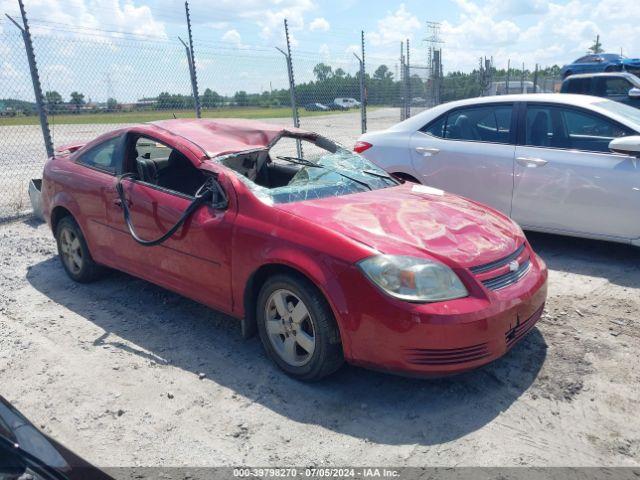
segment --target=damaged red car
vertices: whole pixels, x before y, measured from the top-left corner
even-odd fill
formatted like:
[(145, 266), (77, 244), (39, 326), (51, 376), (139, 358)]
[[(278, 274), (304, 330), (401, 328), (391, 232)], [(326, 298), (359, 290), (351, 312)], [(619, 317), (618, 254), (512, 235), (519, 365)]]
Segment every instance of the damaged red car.
[(269, 357), (287, 374), (306, 381), (322, 378), (348, 363), (386, 371), (418, 375), (443, 375), (476, 368), (502, 356), (535, 325), (541, 314), (546, 296), (547, 269), (516, 224), (495, 210), (433, 188), (398, 181), (369, 161), (318, 134), (251, 121), (178, 119), (143, 124), (107, 133), (87, 144), (62, 148), (45, 165), (42, 198), (44, 214), (55, 235), (64, 270), (79, 283), (94, 280), (107, 266), (137, 276), (240, 319), (244, 336), (257, 332)]

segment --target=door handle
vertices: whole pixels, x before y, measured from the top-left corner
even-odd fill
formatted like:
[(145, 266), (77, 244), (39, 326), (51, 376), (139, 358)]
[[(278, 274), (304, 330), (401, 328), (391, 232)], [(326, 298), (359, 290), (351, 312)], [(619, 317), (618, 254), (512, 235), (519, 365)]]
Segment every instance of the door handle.
[(548, 161), (540, 158), (526, 157), (517, 157), (516, 160), (517, 163), (523, 166), (530, 168), (540, 167), (546, 165)]
[(415, 149), (416, 151), (424, 156), (431, 156), (435, 155), (440, 152), (440, 150), (436, 148), (424, 147), (416, 147)]

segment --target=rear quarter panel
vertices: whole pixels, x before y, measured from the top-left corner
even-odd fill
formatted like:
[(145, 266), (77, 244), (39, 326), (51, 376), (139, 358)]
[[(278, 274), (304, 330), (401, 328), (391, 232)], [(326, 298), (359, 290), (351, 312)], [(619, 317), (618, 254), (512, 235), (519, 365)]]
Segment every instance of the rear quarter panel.
[(409, 147), (410, 134), (408, 132), (389, 131), (375, 132), (365, 134), (358, 139), (367, 142), (374, 146), (360, 154), (388, 172), (393, 173), (404, 173), (412, 176), (418, 179), (418, 174), (413, 167), (411, 159), (411, 153)]

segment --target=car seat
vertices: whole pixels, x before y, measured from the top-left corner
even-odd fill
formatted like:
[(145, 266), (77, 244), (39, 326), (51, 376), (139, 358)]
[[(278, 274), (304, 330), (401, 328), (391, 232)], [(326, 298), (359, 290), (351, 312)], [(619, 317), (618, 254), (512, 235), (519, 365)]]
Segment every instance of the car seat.
[(192, 195), (201, 187), (204, 182), (203, 176), (182, 153), (174, 149), (169, 156), (166, 167), (158, 171), (158, 185), (168, 189)]
[(480, 140), (480, 136), (476, 129), (472, 123), (466, 115), (460, 115), (456, 120), (454, 124), (455, 127), (460, 139), (467, 140)]
[(537, 146), (549, 146), (549, 117), (546, 111), (539, 111), (534, 118), (534, 120), (531, 125), (529, 144)]

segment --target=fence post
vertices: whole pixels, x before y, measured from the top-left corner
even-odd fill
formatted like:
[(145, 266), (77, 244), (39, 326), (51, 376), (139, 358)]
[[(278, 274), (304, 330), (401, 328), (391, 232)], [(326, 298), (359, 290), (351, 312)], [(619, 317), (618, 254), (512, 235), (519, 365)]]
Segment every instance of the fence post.
[[(286, 44), (287, 51), (285, 53), (281, 48), (275, 47), (285, 56), (286, 60), (290, 92), (290, 99), (292, 111), (292, 116), (294, 127), (299, 128), (300, 126), (297, 104), (296, 104), (295, 81), (292, 61), (290, 41), (287, 19), (284, 19), (284, 25)], [(302, 144), (299, 139), (296, 142), (298, 157), (303, 158)]]
[(409, 118), (411, 115), (411, 104), (412, 98), (411, 83), (410, 60), (410, 42), (408, 38), (406, 40), (406, 72), (405, 76), (406, 86), (406, 98), (405, 105), (406, 107), (405, 118)]
[(11, 16), (5, 14), (11, 21), (21, 32), (25, 46), (34, 92), (35, 100), (47, 155), (51, 158), (54, 154), (54, 149), (48, 122), (48, 115), (47, 106), (43, 96), (42, 89), (33, 46), (24, 5), (23, 0), (18, 0), (23, 24), (21, 27)]
[(185, 51), (187, 59), (191, 83), (192, 95), (194, 98), (194, 106), (196, 113), (196, 118), (200, 118), (198, 108), (196, 107), (197, 87), (195, 77), (194, 68), (191, 56), (189, 47), (186, 42), (183, 41), (182, 38), (178, 37), (179, 41), (182, 43), (185, 48)]
[(507, 71), (506, 78), (506, 83), (505, 94), (509, 94), (510, 93), (509, 89), (510, 75), (510, 59), (508, 59)]
[(367, 97), (366, 80), (365, 47), (365, 39), (364, 32), (362, 29), (361, 34), (361, 57), (362, 55), (361, 64), (360, 89), (361, 113), (361, 132), (366, 134), (367, 128)]
[(190, 70), (190, 74), (194, 99), (194, 103), (196, 118), (201, 118), (201, 110), (199, 94), (198, 90), (196, 66), (193, 46), (192, 31), (191, 25), (189, 5), (187, 0), (185, 0), (185, 8), (188, 31), (189, 48), (187, 53)]
[(525, 93), (524, 78), (525, 80), (525, 66), (524, 61), (522, 65), (521, 80), (521, 93)]
[(404, 46), (404, 42), (401, 42), (400, 47), (400, 89), (401, 97), (400, 120), (402, 121), (406, 119), (405, 115), (406, 113), (405, 103), (406, 101), (406, 93), (405, 89), (406, 85), (405, 80), (405, 67)]
[(536, 62), (535, 67), (533, 85), (533, 93), (537, 93), (538, 74), (538, 65)]

